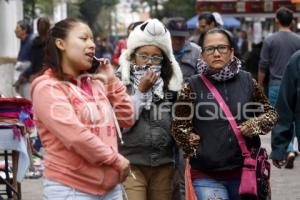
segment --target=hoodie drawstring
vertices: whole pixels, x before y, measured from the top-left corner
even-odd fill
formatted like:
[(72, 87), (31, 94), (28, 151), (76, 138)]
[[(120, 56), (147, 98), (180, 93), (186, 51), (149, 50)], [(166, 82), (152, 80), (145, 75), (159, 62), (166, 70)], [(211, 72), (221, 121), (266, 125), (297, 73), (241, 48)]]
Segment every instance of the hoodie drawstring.
[[(81, 100), (83, 102), (87, 105), (91, 118), (91, 120), (93, 124), (93, 129), (96, 125), (96, 122), (93, 110), (88, 103), (82, 96), (72, 83), (69, 84), (71, 88), (77, 95)], [(100, 89), (99, 91), (105, 98), (105, 99), (109, 104), (112, 111), (112, 115), (116, 129), (118, 136), (122, 145), (124, 144), (124, 142), (122, 136), (122, 135), (119, 124), (117, 120), (117, 118), (113, 109), (109, 101), (105, 95)]]

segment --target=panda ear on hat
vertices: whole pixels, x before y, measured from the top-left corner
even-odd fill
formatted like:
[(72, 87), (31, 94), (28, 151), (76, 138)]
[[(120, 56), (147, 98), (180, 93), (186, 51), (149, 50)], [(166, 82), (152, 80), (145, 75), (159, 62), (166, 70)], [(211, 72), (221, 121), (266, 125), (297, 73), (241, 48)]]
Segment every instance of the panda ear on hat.
[(152, 45), (157, 47), (161, 49), (171, 62), (173, 74), (172, 75), (168, 87), (171, 90), (176, 91), (180, 91), (183, 80), (182, 73), (180, 68), (173, 54), (171, 38), (170, 33), (164, 25), (159, 20), (155, 19), (149, 19), (135, 28), (130, 34), (127, 41), (127, 49), (121, 54), (120, 61), (120, 70), (122, 74), (121, 77), (125, 85), (130, 84), (130, 64), (131, 56), (137, 48), (148, 45)]

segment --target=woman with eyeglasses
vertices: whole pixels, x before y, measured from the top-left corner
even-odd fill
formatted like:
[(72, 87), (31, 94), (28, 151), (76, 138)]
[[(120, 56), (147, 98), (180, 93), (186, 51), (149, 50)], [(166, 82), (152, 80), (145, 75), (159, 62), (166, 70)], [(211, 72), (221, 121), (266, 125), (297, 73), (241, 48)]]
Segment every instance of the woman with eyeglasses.
[(185, 153), (190, 159), (192, 183), (198, 200), (221, 199), (240, 200), (239, 189), (241, 174), (244, 159), (237, 139), (231, 127), (227, 118), (216, 99), (199, 76), (205, 76), (219, 92), (228, 106), (238, 125), (241, 133), (246, 141), (248, 149), (260, 147), (260, 140), (259, 135), (267, 134), (273, 127), (277, 120), (278, 116), (275, 110), (270, 105), (263, 91), (249, 73), (241, 70), (241, 61), (234, 56), (233, 41), (229, 33), (225, 30), (221, 28), (215, 28), (208, 31), (205, 35), (203, 40), (201, 58), (197, 66), (199, 74), (191, 78), (181, 91), (175, 109), (175, 116), (172, 125), (172, 132), (177, 143), (182, 146)]
[(132, 173), (123, 183), (129, 200), (171, 200), (172, 182), (174, 171), (174, 162), (173, 147), (174, 143), (171, 133), (171, 120), (172, 122), (171, 110), (172, 106), (176, 99), (176, 93), (181, 90), (183, 79), (182, 74), (179, 66), (173, 54), (170, 33), (158, 19), (151, 19), (136, 27), (130, 34), (128, 39), (127, 50), (120, 56), (120, 63), (119, 74), (123, 82), (127, 86), (129, 94), (132, 96), (136, 109), (136, 121), (133, 127), (127, 129), (123, 129), (123, 137), (124, 143), (119, 145), (120, 152), (129, 160)]

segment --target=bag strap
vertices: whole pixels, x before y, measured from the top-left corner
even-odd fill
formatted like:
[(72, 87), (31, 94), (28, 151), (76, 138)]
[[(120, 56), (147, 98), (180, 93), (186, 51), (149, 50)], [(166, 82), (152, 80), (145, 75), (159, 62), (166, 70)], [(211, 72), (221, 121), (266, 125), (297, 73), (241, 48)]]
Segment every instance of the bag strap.
[(242, 152), (244, 156), (250, 156), (250, 153), (246, 145), (245, 140), (242, 135), (234, 118), (228, 106), (219, 92), (213, 84), (203, 75), (200, 76), (201, 79), (210, 91), (213, 94), (221, 108), (225, 114), (234, 132), (237, 139)]

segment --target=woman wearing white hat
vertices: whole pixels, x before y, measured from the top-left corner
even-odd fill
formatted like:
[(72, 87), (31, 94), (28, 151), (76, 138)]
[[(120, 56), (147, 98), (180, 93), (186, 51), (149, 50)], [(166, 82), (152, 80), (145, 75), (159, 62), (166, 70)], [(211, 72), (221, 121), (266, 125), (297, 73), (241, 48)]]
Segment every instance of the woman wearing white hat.
[(121, 55), (119, 72), (123, 82), (127, 85), (128, 91), (132, 96), (135, 103), (136, 113), (136, 122), (132, 128), (123, 131), (124, 143), (119, 146), (121, 153), (131, 162), (131, 169), (134, 175), (127, 178), (124, 184), (128, 199), (133, 200), (171, 200), (172, 182), (174, 170), (173, 140), (170, 133), (171, 129), (171, 107), (176, 98), (176, 94), (181, 88), (183, 77), (179, 66), (173, 55), (170, 33), (158, 19), (151, 19), (136, 27), (130, 34), (128, 40), (128, 49)]

